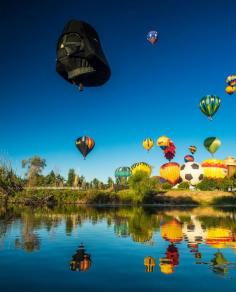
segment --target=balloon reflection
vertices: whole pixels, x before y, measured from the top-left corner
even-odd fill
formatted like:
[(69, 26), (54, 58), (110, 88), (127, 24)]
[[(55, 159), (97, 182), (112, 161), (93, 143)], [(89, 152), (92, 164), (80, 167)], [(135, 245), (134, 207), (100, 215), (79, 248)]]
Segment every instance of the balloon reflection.
[(179, 263), (179, 254), (178, 249), (173, 243), (168, 246), (168, 247), (165, 254), (166, 255), (164, 258), (160, 258), (160, 262), (159, 267), (160, 265), (160, 271), (165, 274), (170, 274), (174, 273), (174, 267), (178, 265)]
[[(54, 240), (63, 233), (65, 237), (70, 236), (72, 241), (76, 234), (80, 234), (80, 230), (90, 224), (92, 229), (96, 229), (96, 225), (101, 223), (106, 223), (109, 229), (116, 237), (117, 242), (121, 245), (126, 241), (126, 245), (133, 241), (132, 248), (138, 244), (140, 249), (148, 247), (142, 247), (142, 245), (149, 245), (148, 249), (150, 249), (153, 256), (147, 255), (140, 264), (145, 271), (151, 273), (160, 272), (164, 274), (172, 274), (176, 271), (182, 257), (182, 253), (188, 254), (188, 258), (190, 258), (189, 265), (196, 264), (206, 266), (217, 274), (225, 274), (236, 267), (230, 255), (236, 252), (236, 213), (233, 209), (224, 211), (208, 208), (197, 208), (189, 210), (175, 210), (159, 208), (127, 207), (97, 208), (78, 206), (58, 207), (53, 209), (43, 208), (33, 210), (28, 208), (18, 208), (15, 206), (8, 210), (0, 208), (0, 236), (1, 248), (12, 246), (31, 253), (40, 250), (42, 242), (47, 234), (49, 240)], [(70, 262), (70, 269), (73, 271), (86, 271), (90, 269), (91, 265), (91, 256), (85, 251), (85, 247), (81, 244)], [(161, 252), (164, 256), (156, 257), (155, 255)], [(227, 248), (227, 253), (223, 252)], [(160, 266), (156, 269), (156, 265)]]
[(89, 270), (91, 266), (91, 258), (90, 254), (86, 253), (86, 251), (84, 245), (81, 243), (78, 249), (74, 255), (73, 254), (72, 259), (70, 263), (70, 267), (71, 271), (77, 271), (84, 272)]
[(144, 265), (146, 268), (146, 272), (153, 272), (154, 270), (154, 268), (156, 264), (156, 262), (154, 258), (150, 256), (149, 256), (145, 258), (144, 261)]

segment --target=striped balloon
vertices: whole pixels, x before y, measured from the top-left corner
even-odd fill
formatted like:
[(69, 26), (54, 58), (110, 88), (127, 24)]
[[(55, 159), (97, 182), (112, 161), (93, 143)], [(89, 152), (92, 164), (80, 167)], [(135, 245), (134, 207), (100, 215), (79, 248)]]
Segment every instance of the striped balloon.
[(212, 118), (215, 114), (219, 108), (220, 106), (221, 100), (218, 96), (212, 95), (207, 95), (202, 98), (199, 105), (201, 111), (210, 119), (212, 119)]
[(83, 136), (79, 137), (76, 141), (76, 146), (79, 151), (80, 151), (84, 158), (85, 160), (85, 157), (89, 154), (87, 153), (91, 152), (95, 145), (95, 143), (93, 139), (87, 136)]
[(149, 138), (144, 139), (143, 142), (143, 147), (148, 151), (153, 147), (154, 143), (153, 139), (152, 139), (148, 137)]
[(178, 163), (172, 162), (168, 162), (170, 163), (163, 164), (160, 168), (160, 176), (165, 179), (169, 182), (174, 185), (179, 182), (180, 176), (180, 165)]

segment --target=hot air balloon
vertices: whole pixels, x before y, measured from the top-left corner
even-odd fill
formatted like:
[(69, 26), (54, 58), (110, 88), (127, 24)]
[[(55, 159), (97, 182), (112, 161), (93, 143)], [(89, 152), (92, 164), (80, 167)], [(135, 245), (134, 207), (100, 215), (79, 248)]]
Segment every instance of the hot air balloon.
[(98, 35), (94, 28), (86, 22), (74, 20), (70, 20), (65, 26), (63, 31), (58, 40), (57, 47), (57, 52), (56, 71), (67, 81), (80, 87), (80, 91), (85, 86), (99, 86), (105, 83), (110, 77), (110, 69), (102, 49)]
[(164, 150), (169, 146), (170, 140), (169, 138), (165, 136), (162, 136), (158, 138), (157, 142), (157, 146), (158, 146), (163, 150)]
[(115, 177), (122, 178), (127, 178), (131, 175), (131, 171), (130, 167), (120, 167), (116, 169), (115, 172)]
[(226, 90), (227, 93), (231, 95), (232, 94), (236, 91), (236, 75), (229, 75), (226, 80), (226, 82), (228, 85), (225, 90)]
[(176, 153), (176, 148), (173, 142), (171, 140), (169, 143), (169, 146), (165, 148), (164, 153), (165, 158), (170, 161), (173, 159)]
[(133, 176), (137, 171), (142, 171), (147, 173), (148, 175), (149, 176), (150, 176), (152, 172), (152, 167), (147, 163), (143, 162), (140, 162), (136, 163), (131, 166), (131, 171)]
[(184, 157), (184, 161), (187, 162), (193, 162), (194, 161), (194, 157), (191, 155), (187, 155)]
[(155, 44), (158, 40), (158, 35), (160, 34), (156, 31), (150, 31), (147, 35), (147, 39), (151, 44)]
[(201, 165), (195, 162), (187, 162), (181, 166), (180, 171), (180, 176), (183, 182), (184, 180), (192, 185), (197, 185), (203, 179), (204, 175), (203, 169), (202, 169)]
[(221, 142), (218, 138), (214, 137), (209, 137), (204, 140), (204, 146), (208, 152), (209, 152), (213, 155), (219, 148), (221, 146)]
[(209, 159), (202, 162), (202, 167), (204, 172), (204, 176), (208, 178), (218, 179), (219, 178), (224, 178), (227, 174), (228, 172), (227, 167), (222, 160), (214, 159)]
[(95, 145), (95, 143), (93, 139), (87, 136), (83, 136), (79, 137), (76, 141), (76, 146), (79, 151), (80, 151), (84, 158), (85, 159), (87, 155), (91, 152)]
[(202, 98), (199, 105), (201, 111), (210, 119), (212, 119), (212, 118), (215, 114), (219, 108), (220, 106), (221, 100), (218, 96), (212, 95), (207, 95)]
[(180, 165), (178, 163), (172, 162), (168, 162), (170, 163), (163, 164), (160, 168), (160, 176), (169, 182), (174, 185), (179, 182), (180, 176)]
[(188, 146), (190, 147), (188, 148), (191, 154), (193, 154), (197, 151), (197, 147), (193, 145), (190, 145), (192, 146)]
[(143, 146), (147, 151), (151, 151), (150, 150), (153, 146), (154, 145), (154, 141), (150, 138), (147, 138), (143, 140)]

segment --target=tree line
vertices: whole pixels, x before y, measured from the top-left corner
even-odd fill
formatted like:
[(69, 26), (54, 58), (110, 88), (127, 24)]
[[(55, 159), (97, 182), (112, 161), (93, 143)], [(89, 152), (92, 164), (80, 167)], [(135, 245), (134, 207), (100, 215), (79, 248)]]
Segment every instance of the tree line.
[(92, 179), (91, 181), (87, 181), (84, 176), (76, 173), (75, 169), (72, 168), (68, 170), (68, 173), (66, 178), (61, 175), (58, 170), (51, 170), (48, 174), (44, 175), (43, 172), (47, 165), (46, 160), (36, 155), (35, 156), (22, 160), (22, 167), (25, 171), (24, 177), (18, 176), (13, 169), (10, 161), (4, 158), (0, 157), (0, 194), (7, 195), (11, 195), (22, 190), (25, 187), (72, 187), (84, 190), (94, 189), (97, 190), (113, 189), (119, 186), (123, 187), (123, 188), (128, 186), (127, 180), (119, 179), (118, 177), (115, 181), (109, 176), (106, 183), (105, 183), (96, 178)]

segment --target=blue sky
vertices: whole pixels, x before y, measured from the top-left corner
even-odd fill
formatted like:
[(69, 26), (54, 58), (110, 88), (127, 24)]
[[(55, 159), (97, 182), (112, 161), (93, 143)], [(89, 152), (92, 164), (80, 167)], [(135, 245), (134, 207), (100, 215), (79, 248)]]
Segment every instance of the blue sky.
[[(95, 177), (105, 181), (108, 176), (113, 176), (115, 169), (120, 166), (129, 166), (138, 161), (145, 161), (154, 166), (153, 174), (158, 176), (160, 164), (166, 163), (162, 152), (156, 145), (148, 154), (141, 146), (142, 139), (149, 136), (156, 140), (160, 135), (167, 135), (176, 143), (177, 153), (174, 160), (181, 163), (189, 145), (193, 144), (197, 146), (196, 160), (200, 162), (210, 156), (202, 145), (204, 138), (217, 135), (222, 141), (222, 145), (215, 156), (222, 159), (229, 155), (236, 156), (235, 117), (235, 95), (230, 96), (225, 93), (225, 80), (228, 74), (236, 74), (236, 64), (235, 57), (236, 39), (234, 35), (236, 24), (235, 12), (236, 8), (236, 1), (176, 1), (172, 0), (162, 1), (123, 1), (90, 0), (82, 1), (49, 1), (10, 1), (0, 6), (1, 37), (0, 96), (0, 151), (7, 154), (17, 172), (22, 175), (21, 160), (36, 154), (47, 160), (46, 174), (50, 169), (57, 169), (66, 177), (69, 168), (73, 168), (89, 180)], [(57, 40), (66, 22), (71, 19), (85, 20), (97, 30), (112, 72), (110, 80), (101, 87), (86, 88), (82, 93), (61, 78), (55, 71), (56, 47)], [(213, 121), (209, 121), (200, 111), (198, 107), (199, 100), (206, 94), (215, 94), (221, 97), (222, 104)], [(85, 162), (73, 143), (76, 138), (83, 135), (94, 137), (96, 145)], [(153, 46), (147, 42), (146, 35), (149, 30), (159, 30), (159, 42)]]

